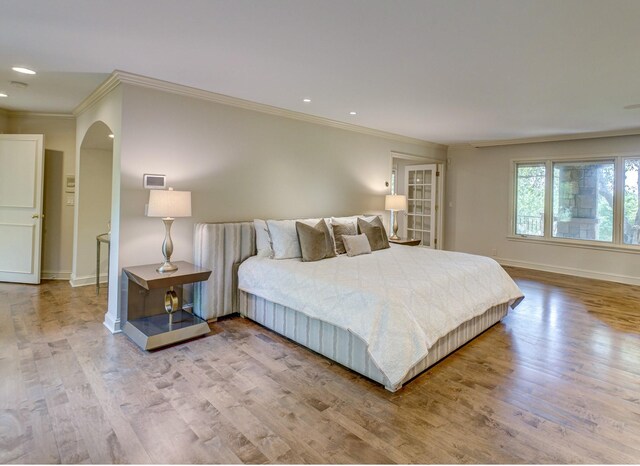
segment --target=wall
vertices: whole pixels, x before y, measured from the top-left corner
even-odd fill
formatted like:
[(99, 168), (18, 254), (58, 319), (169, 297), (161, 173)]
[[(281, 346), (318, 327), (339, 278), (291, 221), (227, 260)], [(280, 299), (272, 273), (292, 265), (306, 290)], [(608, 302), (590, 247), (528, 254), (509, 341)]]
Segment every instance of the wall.
[(8, 114), (5, 110), (1, 109), (0, 110), (0, 134), (3, 133), (7, 133), (8, 131)]
[(444, 160), (446, 150), (429, 145), (417, 145), (235, 107), (132, 85), (123, 85), (123, 128), (121, 154), (121, 199), (120, 252), (121, 266), (160, 262), (164, 229), (160, 219), (144, 217), (144, 208), (149, 193), (141, 187), (143, 173), (167, 174), (169, 185), (178, 190), (192, 190), (193, 218), (175, 220), (172, 231), (175, 260), (193, 260), (193, 223), (249, 220), (256, 218), (287, 218), (344, 215), (367, 212), (384, 212), (385, 181), (390, 179), (391, 152), (396, 151)]
[[(108, 224), (111, 218), (112, 151), (92, 149), (82, 149), (79, 176), (82, 181), (82, 188), (79, 193), (78, 208), (78, 255), (73, 281), (74, 286), (85, 284), (94, 284), (96, 272), (96, 236), (108, 232)], [(102, 245), (101, 260), (101, 282), (105, 279), (102, 275), (107, 273), (107, 260), (106, 247)]]
[(74, 218), (73, 207), (66, 204), (65, 181), (65, 175), (73, 175), (75, 171), (75, 118), (71, 116), (41, 115), (33, 114), (16, 114), (8, 113), (6, 133), (23, 134), (44, 134), (45, 157), (44, 226), (44, 233), (42, 257), (42, 278), (50, 278), (69, 279), (72, 265), (73, 229)]
[[(99, 99), (87, 105), (77, 114), (76, 129), (76, 182), (77, 186), (76, 195), (76, 201), (83, 186), (79, 171), (81, 152), (81, 144), (90, 128), (97, 122), (102, 122), (107, 125), (115, 137), (113, 143), (112, 175), (111, 188), (111, 237), (110, 256), (111, 268), (109, 272), (108, 298), (107, 309), (105, 316), (104, 325), (112, 332), (120, 331), (120, 289), (119, 242), (120, 206), (120, 149), (122, 136), (122, 87), (118, 85), (105, 89), (105, 86), (110, 86), (107, 81), (86, 99), (91, 99), (95, 95), (100, 95)], [(73, 269), (74, 275), (83, 252), (77, 246), (73, 252)], [(74, 231), (74, 244), (78, 245), (79, 232), (76, 224)], [(78, 213), (76, 204), (76, 218)]]
[(512, 265), (629, 283), (640, 284), (640, 269), (637, 265), (639, 258), (638, 254), (621, 251), (589, 249), (552, 244), (542, 244), (509, 239), (509, 192), (511, 181), (511, 161), (552, 157), (566, 157), (577, 158), (594, 155), (640, 154), (640, 136), (618, 137), (492, 147), (476, 149), (469, 147), (450, 147), (446, 189), (445, 236), (447, 249), (492, 256), (495, 249), (495, 258), (505, 265)]

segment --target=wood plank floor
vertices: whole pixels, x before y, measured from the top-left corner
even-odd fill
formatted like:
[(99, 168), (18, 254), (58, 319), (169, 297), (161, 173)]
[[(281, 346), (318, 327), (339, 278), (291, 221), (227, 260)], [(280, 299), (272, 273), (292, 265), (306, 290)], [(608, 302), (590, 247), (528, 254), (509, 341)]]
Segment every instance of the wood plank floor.
[(40, 286), (0, 284), (0, 462), (12, 463), (449, 463), (640, 463), (640, 288), (519, 269), (508, 269), (527, 297), (508, 317), (393, 395), (378, 385), (247, 320), (232, 317), (213, 324), (210, 336), (151, 353), (141, 351), (123, 335), (111, 335), (102, 325), (105, 302), (90, 286), (73, 289), (65, 282), (45, 282)]

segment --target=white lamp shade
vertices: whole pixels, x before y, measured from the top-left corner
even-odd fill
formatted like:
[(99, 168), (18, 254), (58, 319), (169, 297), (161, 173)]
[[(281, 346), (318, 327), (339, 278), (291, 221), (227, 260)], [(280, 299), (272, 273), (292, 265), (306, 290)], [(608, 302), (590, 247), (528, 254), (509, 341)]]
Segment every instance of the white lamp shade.
[(178, 217), (191, 217), (191, 191), (175, 191), (170, 188), (169, 190), (151, 190), (149, 194), (149, 199), (147, 215), (149, 217), (175, 218)]
[(385, 210), (402, 211), (407, 211), (407, 199), (405, 195), (385, 195)]

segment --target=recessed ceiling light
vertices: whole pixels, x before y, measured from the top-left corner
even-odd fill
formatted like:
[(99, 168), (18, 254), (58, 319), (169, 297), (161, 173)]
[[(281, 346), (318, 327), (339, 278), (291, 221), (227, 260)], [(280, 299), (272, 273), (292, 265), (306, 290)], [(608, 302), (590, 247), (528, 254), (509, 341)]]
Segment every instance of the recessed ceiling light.
[(311, 99), (307, 98), (303, 99), (303, 102), (308, 103), (312, 102), (311, 101)]
[(113, 135), (112, 133), (108, 135), (109, 138), (114, 139), (115, 135), (114, 137), (114, 133)]
[(353, 111), (349, 112), (350, 115), (357, 115), (357, 112)]
[(12, 70), (23, 74), (34, 75), (36, 74), (36, 72), (30, 69), (22, 67), (13, 67)]
[(633, 105), (628, 105), (623, 107), (623, 108), (628, 110), (632, 109), (636, 109), (640, 108), (640, 104), (631, 104)]
[(5, 92), (0, 92), (0, 98), (4, 98), (8, 97), (8, 94), (4, 93)]

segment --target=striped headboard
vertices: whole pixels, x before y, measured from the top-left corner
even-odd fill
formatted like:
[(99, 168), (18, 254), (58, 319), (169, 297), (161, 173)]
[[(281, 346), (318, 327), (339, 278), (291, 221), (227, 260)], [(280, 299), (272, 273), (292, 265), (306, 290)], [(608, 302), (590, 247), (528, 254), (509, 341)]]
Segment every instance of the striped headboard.
[(194, 264), (212, 270), (212, 274), (207, 281), (194, 284), (194, 313), (206, 320), (214, 320), (219, 317), (239, 311), (238, 306), (237, 270), (241, 262), (256, 253), (255, 231), (253, 222), (238, 222), (234, 223), (196, 223), (195, 228), (194, 253)]

